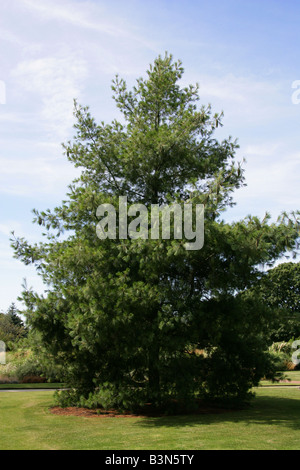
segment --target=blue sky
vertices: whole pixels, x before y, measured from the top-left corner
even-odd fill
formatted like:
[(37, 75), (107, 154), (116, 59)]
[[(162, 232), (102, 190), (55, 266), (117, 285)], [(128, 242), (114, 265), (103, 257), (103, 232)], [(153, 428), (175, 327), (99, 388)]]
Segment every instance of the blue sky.
[(11, 302), (15, 302), (20, 293), (23, 279), (40, 293), (44, 288), (34, 270), (13, 259), (9, 239), (11, 230), (33, 242), (40, 239), (40, 230), (32, 224), (32, 208), (45, 209), (52, 208), (63, 199), (68, 185), (77, 173), (62, 154), (61, 144), (73, 136), (73, 98), (90, 107), (93, 115), (99, 120), (109, 122), (118, 116), (110, 87), (111, 81), (117, 73), (131, 85), (142, 75), (157, 56), (167, 51), (182, 60), (185, 70), (183, 84), (200, 83), (200, 96), (203, 104), (211, 103), (214, 111), (224, 111), (224, 126), (218, 133), (219, 139), (230, 135), (239, 140), (238, 160), (246, 159), (245, 172), (247, 187), (236, 192), (237, 206), (225, 214), (228, 221), (241, 219), (250, 213), (262, 217), (267, 210), (275, 218), (284, 210), (290, 211), (299, 209), (300, 143), (300, 105), (292, 102), (292, 83), (300, 79), (299, 60), (299, 30), (300, 2), (296, 0), (227, 0), (199, 1), (150, 0), (121, 1), (45, 0), (0, 0), (0, 193), (0, 310), (5, 311)]

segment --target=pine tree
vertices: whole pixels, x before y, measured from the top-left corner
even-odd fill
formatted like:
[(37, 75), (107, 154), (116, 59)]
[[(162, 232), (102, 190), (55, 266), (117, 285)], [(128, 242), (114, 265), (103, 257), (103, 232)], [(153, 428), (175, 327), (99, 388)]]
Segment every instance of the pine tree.
[[(298, 221), (284, 214), (276, 223), (271, 223), (268, 214), (263, 220), (250, 216), (239, 222), (228, 224), (222, 218), (223, 211), (233, 205), (233, 192), (245, 183), (241, 165), (234, 160), (238, 143), (229, 138), (220, 142), (214, 137), (217, 127), (222, 125), (222, 114), (213, 114), (211, 107), (199, 104), (198, 86), (180, 87), (184, 70), (180, 61), (174, 62), (171, 55), (157, 58), (147, 72), (147, 77), (138, 79), (135, 87), (129, 91), (124, 80), (116, 76), (112, 86), (115, 101), (123, 116), (124, 122), (96, 123), (88, 108), (75, 104), (76, 136), (63, 147), (68, 160), (82, 170), (81, 176), (70, 185), (66, 200), (53, 211), (35, 212), (35, 222), (45, 228), (45, 241), (32, 246), (25, 239), (13, 239), (14, 255), (27, 264), (34, 263), (48, 288), (47, 296), (40, 296), (28, 290), (22, 295), (28, 306), (30, 326), (40, 332), (46, 350), (65, 366), (66, 381), (75, 390), (66, 397), (61, 394), (61, 403), (98, 405), (132, 409), (149, 402), (158, 407), (172, 403), (192, 403), (197, 396), (242, 402), (248, 399), (250, 389), (266, 374), (273, 371), (266, 349), (264, 331), (269, 311), (255, 299), (244, 299), (238, 293), (250, 287), (259, 273), (259, 263), (273, 262), (286, 250), (293, 250), (298, 236)], [(150, 213), (151, 204), (203, 204), (205, 208), (205, 243), (201, 250), (186, 250), (187, 239), (108, 238), (101, 240), (96, 236), (97, 208), (103, 204), (111, 204), (118, 209), (119, 196), (126, 196), (129, 206), (134, 203), (144, 204)]]

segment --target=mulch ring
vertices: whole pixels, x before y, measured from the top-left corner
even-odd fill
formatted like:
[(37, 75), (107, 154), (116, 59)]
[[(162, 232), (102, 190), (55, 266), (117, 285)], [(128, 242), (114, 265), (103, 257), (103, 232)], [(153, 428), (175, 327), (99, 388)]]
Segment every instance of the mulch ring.
[(89, 409), (81, 407), (67, 407), (63, 408), (59, 407), (51, 407), (50, 411), (52, 414), (64, 416), (74, 416), (92, 418), (139, 418), (160, 417), (185, 415), (190, 414), (194, 415), (211, 414), (217, 414), (235, 411), (237, 411), (237, 409), (202, 406), (195, 410), (190, 412), (187, 411), (185, 412), (174, 413), (174, 415), (168, 415), (163, 412), (151, 409), (146, 406), (140, 413), (125, 412), (121, 413), (117, 410)]
[(114, 410), (110, 411), (99, 410), (95, 409), (93, 410), (85, 408), (75, 407), (69, 407), (63, 408), (57, 407), (53, 407), (49, 409), (51, 413), (56, 415), (75, 416), (86, 417), (109, 418), (113, 417), (118, 418), (125, 418), (134, 417), (134, 418), (141, 417), (145, 417), (143, 416), (127, 413), (123, 413), (121, 414)]

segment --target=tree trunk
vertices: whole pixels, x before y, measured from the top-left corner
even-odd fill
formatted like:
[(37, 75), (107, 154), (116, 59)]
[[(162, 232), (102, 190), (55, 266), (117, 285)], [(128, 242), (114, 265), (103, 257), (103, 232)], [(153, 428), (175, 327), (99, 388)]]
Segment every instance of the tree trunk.
[(148, 397), (150, 402), (154, 403), (159, 401), (160, 393), (160, 384), (159, 361), (159, 357), (160, 349), (159, 342), (160, 334), (159, 336), (158, 317), (158, 310), (154, 310), (152, 317), (151, 326), (151, 330), (153, 333), (153, 339), (152, 343), (149, 347), (148, 354), (148, 371), (149, 375), (148, 390)]
[(160, 385), (159, 362), (159, 346), (156, 341), (149, 349), (149, 365), (148, 363), (149, 371), (148, 396), (150, 402), (155, 403), (159, 402), (160, 394)]

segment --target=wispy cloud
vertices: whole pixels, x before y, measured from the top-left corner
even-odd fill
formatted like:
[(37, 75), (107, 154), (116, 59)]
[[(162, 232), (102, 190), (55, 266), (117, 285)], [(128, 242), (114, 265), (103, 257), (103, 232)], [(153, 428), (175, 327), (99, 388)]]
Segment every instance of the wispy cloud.
[[(291, 112), (290, 100), (286, 99), (286, 85), (278, 80), (265, 79), (260, 76), (245, 76), (232, 73), (223, 75), (218, 74), (218, 76), (211, 74), (199, 74), (194, 81), (194, 77), (189, 77), (188, 82), (198, 82), (200, 86), (199, 92), (202, 103), (211, 103), (216, 111), (224, 111), (226, 120), (238, 123), (265, 124), (267, 121), (283, 115), (289, 116)], [(186, 78), (184, 84), (188, 84)]]
[(239, 204), (235, 212), (239, 212), (241, 207), (244, 212), (244, 216), (250, 213), (262, 216), (268, 210), (275, 219), (284, 210), (290, 211), (299, 209), (300, 205), (300, 200), (298, 188), (299, 184), (300, 160), (300, 152), (295, 152), (289, 153), (281, 142), (265, 142), (261, 144), (247, 146), (243, 153), (246, 159), (246, 163), (244, 166), (247, 186), (238, 190), (236, 195)]
[(63, 195), (66, 191), (67, 187), (74, 178), (79, 176), (79, 170), (70, 165), (69, 162), (61, 158), (40, 157), (40, 155), (35, 157), (29, 158), (22, 160), (18, 158), (4, 157), (0, 157), (0, 191), (2, 194), (22, 196), (33, 196), (37, 194)]
[(244, 151), (244, 153), (246, 157), (250, 156), (251, 158), (256, 157), (270, 157), (275, 156), (273, 155), (281, 149), (282, 151), (282, 144), (283, 143), (274, 141), (276, 142), (271, 141), (273, 142), (264, 142), (260, 144), (252, 144), (245, 146)]
[(16, 33), (1, 27), (0, 32), (0, 39), (15, 46), (16, 46), (23, 51), (29, 52), (34, 53), (32, 52), (37, 52), (41, 50), (41, 44), (34, 42), (30, 41), (23, 35), (18, 32), (16, 35)]
[(23, 0), (23, 4), (29, 8), (32, 11), (38, 14), (46, 20), (56, 20), (63, 21), (78, 27), (100, 31), (110, 35), (115, 35), (126, 34), (126, 31), (123, 30), (114, 26), (92, 20), (90, 16), (91, 9), (95, 9), (94, 6), (87, 3), (82, 4), (75, 2), (65, 2), (62, 5), (61, 2), (42, 0)]
[(6, 41), (15, 45), (24, 47), (24, 41), (16, 34), (11, 31), (1, 28), (0, 31), (0, 39)]
[(28, 115), (20, 113), (15, 113), (11, 112), (7, 113), (6, 112), (0, 114), (0, 122), (5, 123), (23, 123), (28, 119)]
[(226, 116), (231, 118), (236, 117), (239, 121), (242, 115), (243, 121), (253, 121), (257, 122), (266, 119), (266, 117), (274, 116), (274, 111), (278, 112), (278, 108), (279, 104), (284, 102), (282, 98), (282, 85), (277, 82), (265, 81), (261, 78), (240, 76), (233, 74), (225, 74), (227, 75), (217, 77), (210, 75), (200, 75), (196, 78), (200, 85), (200, 95), (202, 100), (210, 102), (215, 106), (219, 106), (221, 104)]
[(148, 48), (154, 50), (153, 42), (146, 39), (138, 32), (134, 33), (132, 29), (136, 29), (126, 21), (126, 25), (124, 27), (124, 20), (119, 19), (117, 15), (109, 17), (105, 9), (99, 4), (93, 4), (89, 2), (81, 2), (67, 1), (63, 3), (53, 0), (23, 0), (23, 4), (33, 12), (37, 13), (43, 18), (48, 21), (54, 20), (58, 21), (62, 21), (79, 28), (82, 28), (104, 34), (119, 40), (124, 39), (137, 42)]
[(12, 222), (2, 223), (0, 225), (0, 233), (1, 235), (10, 236), (11, 233), (13, 229), (12, 227), (15, 227), (16, 223), (19, 226), (18, 222), (14, 221), (10, 221)]
[(80, 97), (84, 82), (88, 74), (87, 66), (85, 61), (73, 55), (67, 56), (51, 57), (22, 61), (11, 74), (16, 81), (18, 86), (22, 91), (27, 93), (27, 101), (34, 100), (35, 105), (39, 103), (41, 107), (39, 117), (42, 121), (46, 121), (48, 129), (53, 132), (59, 137), (64, 139), (73, 123), (73, 99)]

